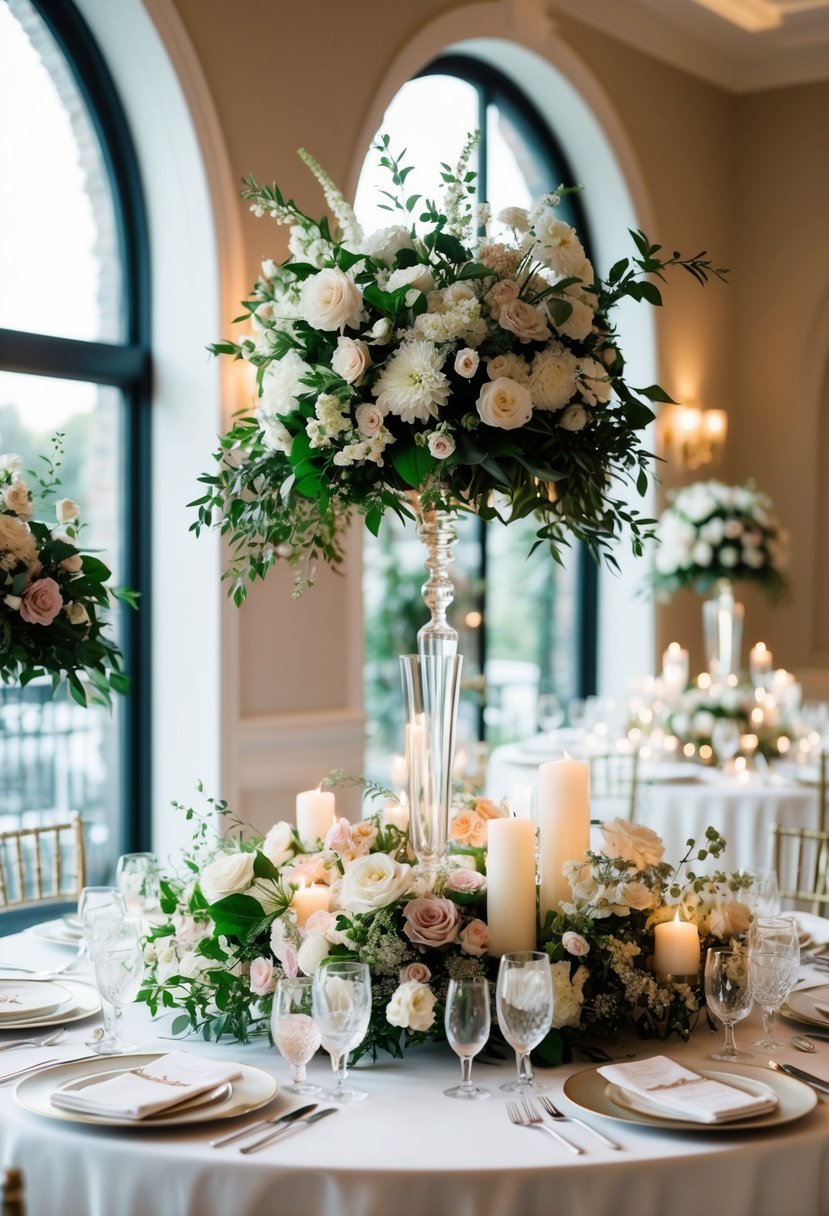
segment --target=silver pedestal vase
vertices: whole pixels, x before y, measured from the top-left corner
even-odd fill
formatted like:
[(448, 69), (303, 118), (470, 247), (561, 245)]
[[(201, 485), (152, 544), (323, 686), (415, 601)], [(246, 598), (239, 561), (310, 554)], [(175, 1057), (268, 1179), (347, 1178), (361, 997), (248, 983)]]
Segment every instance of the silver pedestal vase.
[(744, 606), (735, 601), (733, 585), (728, 579), (720, 579), (717, 583), (714, 595), (703, 604), (703, 620), (706, 657), (710, 674), (715, 683), (726, 683), (729, 676), (739, 677)]

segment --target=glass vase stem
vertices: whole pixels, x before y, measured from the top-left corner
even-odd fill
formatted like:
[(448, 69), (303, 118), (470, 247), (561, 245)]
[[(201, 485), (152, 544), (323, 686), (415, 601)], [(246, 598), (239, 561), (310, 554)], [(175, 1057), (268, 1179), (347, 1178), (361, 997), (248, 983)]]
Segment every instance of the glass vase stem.
[(413, 495), (413, 504), (416, 514), (418, 535), (428, 550), (425, 562), (430, 576), (422, 588), (423, 599), (430, 612), (430, 620), (418, 632), (418, 652), (425, 655), (450, 656), (457, 654), (458, 633), (447, 621), (447, 611), (454, 598), (454, 589), (449, 569), (454, 557), (454, 546), (458, 538), (453, 515), (450, 511), (439, 509), (424, 509), (419, 495)]

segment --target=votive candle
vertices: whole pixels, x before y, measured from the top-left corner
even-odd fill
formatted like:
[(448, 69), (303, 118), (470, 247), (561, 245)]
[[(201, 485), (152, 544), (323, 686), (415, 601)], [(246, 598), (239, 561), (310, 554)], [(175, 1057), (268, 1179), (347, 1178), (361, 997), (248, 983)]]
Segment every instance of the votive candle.
[(333, 826), (335, 814), (335, 793), (318, 789), (300, 792), (296, 798), (296, 825), (299, 836), (305, 848), (313, 848), (318, 840), (324, 839), (329, 830)]
[(700, 963), (700, 941), (698, 929), (692, 922), (680, 920), (678, 912), (674, 920), (655, 925), (655, 938), (653, 962), (654, 971), (660, 974), (679, 976), (694, 976), (698, 974)]
[(303, 884), (292, 894), (291, 905), (296, 915), (298, 927), (303, 928), (311, 915), (318, 910), (330, 911), (331, 888), (324, 884), (311, 884), (307, 886)]

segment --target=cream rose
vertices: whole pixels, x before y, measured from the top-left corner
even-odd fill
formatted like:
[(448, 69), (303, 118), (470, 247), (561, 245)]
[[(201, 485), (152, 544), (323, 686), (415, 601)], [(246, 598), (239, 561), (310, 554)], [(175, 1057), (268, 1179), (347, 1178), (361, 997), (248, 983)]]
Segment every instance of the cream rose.
[(426, 294), (434, 289), (435, 285), (433, 276), (428, 266), (421, 264), (396, 270), (391, 274), (388, 284), (388, 291), (392, 292), (402, 287), (408, 287)]
[(10, 553), (24, 564), (30, 567), (35, 563), (37, 550), (34, 539), (29, 529), (23, 521), (16, 516), (0, 514), (0, 553)]
[(362, 293), (352, 278), (339, 268), (327, 268), (303, 281), (300, 298), (303, 317), (311, 327), (325, 331), (340, 330), (359, 325), (363, 308)]
[(499, 377), (482, 387), (476, 406), (480, 418), (487, 425), (504, 429), (516, 429), (526, 424), (532, 418), (532, 398), (527, 388), (506, 377)]
[(400, 985), (393, 995), (386, 1008), (386, 1019), (391, 1025), (408, 1029), (418, 1032), (428, 1031), (434, 1023), (434, 1008), (436, 1001), (435, 995), (427, 985), (413, 980)]
[(340, 336), (337, 343), (337, 347), (333, 355), (331, 364), (333, 371), (339, 375), (349, 384), (357, 382), (365, 373), (371, 364), (371, 360), (367, 345), (362, 341)]
[(299, 968), (303, 974), (310, 976), (314, 975), (322, 962), (330, 954), (330, 943), (322, 933), (311, 932), (306, 934), (297, 952), (297, 960)]
[(545, 318), (540, 311), (525, 301), (516, 298), (505, 303), (502, 307), (497, 321), (501, 327), (515, 334), (521, 343), (528, 343), (532, 341), (543, 341), (551, 337), (551, 331)]
[(712, 935), (724, 940), (730, 937), (746, 933), (749, 928), (751, 920), (751, 912), (747, 905), (738, 901), (728, 901), (710, 910), (709, 928)]
[(477, 351), (470, 348), (464, 348), (458, 351), (454, 363), (454, 371), (459, 375), (468, 379), (473, 377), (478, 369), (480, 359)]
[(624, 820), (616, 819), (604, 823), (601, 828), (604, 839), (602, 851), (608, 857), (621, 859), (632, 863), (639, 869), (660, 864), (664, 857), (664, 846), (660, 837), (651, 829), (642, 825), (633, 824)]
[(570, 431), (579, 431), (583, 429), (588, 420), (588, 415), (585, 409), (580, 405), (574, 404), (567, 407), (563, 412), (558, 421), (558, 425), (563, 429)]
[(255, 854), (247, 852), (224, 854), (219, 856), (202, 870), (199, 882), (202, 893), (210, 905), (230, 895), (247, 891), (253, 883)]
[(447, 458), (453, 454), (456, 447), (455, 440), (449, 435), (439, 432), (433, 432), (427, 437), (428, 449), (430, 453), (434, 458), (442, 460)]
[(284, 821), (279, 821), (270, 828), (259, 849), (275, 867), (281, 867), (294, 854), (295, 846), (291, 824)]
[(65, 612), (71, 624), (76, 625), (83, 625), (89, 622), (89, 616), (87, 610), (83, 604), (75, 602), (65, 605)]
[(66, 498), (59, 500), (56, 504), (56, 514), (57, 518), (60, 523), (68, 523), (78, 520), (80, 513), (80, 506), (73, 500)]
[(585, 966), (579, 966), (571, 979), (570, 972), (570, 965), (566, 960), (551, 964), (553, 991), (553, 1027), (578, 1027), (584, 1000), (583, 988), (589, 973)]
[(459, 935), (459, 940), (463, 951), (471, 956), (480, 957), (487, 953), (488, 947), (488, 927), (484, 921), (476, 918), (468, 922)]
[(388, 905), (400, 898), (409, 889), (411, 868), (405, 864), (397, 862), (385, 853), (374, 853), (358, 858), (348, 869), (341, 882), (339, 894), (339, 907), (350, 912), (367, 913)]
[(356, 408), (355, 417), (357, 427), (361, 434), (367, 438), (372, 438), (380, 433), (383, 428), (384, 418), (383, 412), (375, 405), (364, 403)]
[(563, 948), (570, 954), (575, 957), (579, 957), (588, 953), (590, 948), (589, 942), (580, 934), (573, 931), (566, 931), (562, 936), (561, 943)]
[(276, 984), (276, 977), (273, 964), (270, 960), (260, 956), (252, 961), (250, 969), (249, 980), (251, 992), (257, 996), (264, 996), (274, 991)]
[(29, 519), (32, 515), (31, 499), (28, 487), (22, 479), (18, 479), (7, 486), (3, 490), (3, 498), (6, 508), (14, 513), (22, 519)]
[(438, 947), (458, 940), (458, 929), (462, 915), (457, 905), (447, 898), (427, 895), (410, 901), (403, 909), (405, 924), (403, 930), (406, 937), (415, 944), (425, 946)]

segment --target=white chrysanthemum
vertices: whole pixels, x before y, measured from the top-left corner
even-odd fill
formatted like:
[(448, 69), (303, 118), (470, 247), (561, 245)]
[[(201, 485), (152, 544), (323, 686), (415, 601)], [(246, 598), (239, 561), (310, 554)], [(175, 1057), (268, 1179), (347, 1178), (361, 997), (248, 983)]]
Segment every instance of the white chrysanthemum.
[(283, 357), (270, 363), (263, 374), (262, 391), (259, 406), (259, 416), (287, 415), (298, 408), (298, 396), (302, 393), (310, 391), (301, 382), (301, 378), (309, 374), (310, 368), (295, 350), (289, 350)]
[(373, 388), (379, 404), (385, 411), (400, 417), (404, 422), (425, 421), (430, 417), (437, 418), (440, 410), (447, 402), (450, 391), (449, 381), (441, 370), (444, 359), (440, 351), (431, 341), (416, 341), (403, 343), (380, 374)]

